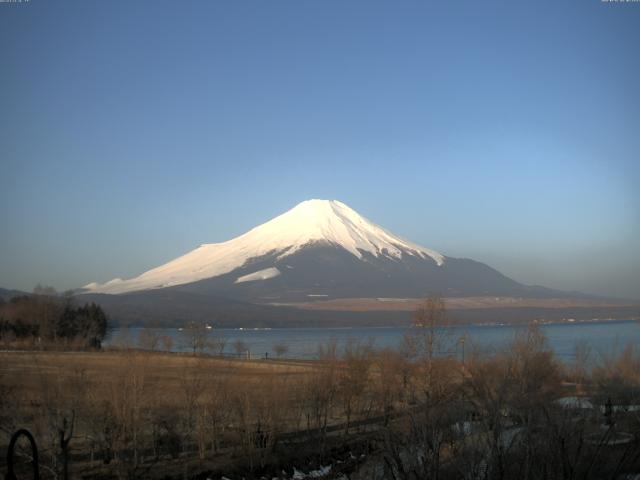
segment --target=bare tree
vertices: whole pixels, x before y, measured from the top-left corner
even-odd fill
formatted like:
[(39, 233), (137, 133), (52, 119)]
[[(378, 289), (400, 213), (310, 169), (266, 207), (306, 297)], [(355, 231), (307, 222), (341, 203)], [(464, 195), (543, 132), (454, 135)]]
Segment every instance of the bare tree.
[(449, 334), (447, 330), (448, 320), (444, 300), (439, 296), (431, 296), (423, 300), (412, 315), (412, 324), (405, 336), (403, 348), (406, 356), (417, 360), (420, 365), (423, 375), (425, 392), (428, 393), (437, 379), (434, 375), (434, 368), (436, 356), (448, 345)]
[[(74, 369), (69, 377), (65, 378), (57, 375), (51, 375), (51, 371), (34, 359), (34, 363), (37, 365), (39, 385), (38, 394), (33, 403), (39, 410), (36, 420), (36, 428), (41, 438), (47, 438), (51, 450), (50, 463), (46, 468), (57, 477), (68, 478), (69, 472), (69, 457), (70, 443), (74, 435), (78, 413), (81, 409), (86, 393), (86, 378), (85, 371), (81, 369)], [(73, 390), (73, 394), (69, 394), (69, 390)]]
[[(541, 438), (537, 434), (545, 420), (545, 411), (558, 395), (560, 386), (560, 369), (547, 345), (546, 339), (537, 326), (532, 325), (517, 333), (506, 352), (486, 359), (475, 357), (468, 363), (467, 376), (465, 380), (466, 398), (476, 411), (485, 435), (481, 436), (486, 461), (492, 477), (499, 479), (510, 478), (531, 478), (539, 458), (535, 455), (540, 449)], [(508, 460), (517, 453), (519, 460), (515, 463)]]
[(182, 331), (181, 331), (184, 348), (191, 351), (194, 355), (202, 353), (208, 348), (209, 332), (205, 325), (192, 322), (183, 327)]
[(338, 389), (338, 367), (337, 340), (333, 338), (324, 344), (319, 345), (318, 350), (320, 361), (318, 365), (307, 377), (303, 386), (304, 390), (303, 396), (304, 412), (308, 431), (312, 432), (312, 437), (319, 442), (319, 452), (324, 452), (325, 444), (330, 417), (337, 401)]
[(247, 344), (243, 341), (238, 339), (239, 340), (234, 341), (233, 346), (234, 349), (237, 355), (244, 355), (248, 352), (248, 348)]
[(164, 351), (168, 353), (172, 351), (173, 345), (173, 338), (170, 336), (165, 335), (160, 338)]
[(215, 355), (222, 356), (226, 347), (227, 343), (227, 339), (221, 333), (221, 332), (214, 329), (212, 333), (209, 338), (208, 343), (207, 349)]
[(574, 359), (572, 367), (574, 379), (576, 383), (580, 384), (584, 382), (588, 374), (592, 355), (592, 349), (588, 342), (581, 339), (576, 342), (574, 353)]
[[(201, 418), (202, 410), (201, 400), (205, 390), (205, 370), (203, 360), (196, 360), (195, 364), (185, 368), (180, 378), (182, 398), (182, 433), (184, 437), (182, 444), (186, 446), (196, 430), (197, 424), (202, 422)], [(202, 458), (204, 449), (203, 442), (199, 442), (199, 449)]]
[(439, 296), (429, 296), (421, 302), (412, 315), (412, 319), (411, 328), (409, 332), (410, 336), (408, 342), (413, 348), (416, 356), (425, 358), (429, 360), (433, 359), (436, 354), (438, 349), (442, 347), (442, 337), (444, 333), (442, 330), (447, 324), (447, 317), (445, 304), (443, 298)]
[(345, 434), (349, 434), (349, 428), (354, 412), (358, 412), (365, 399), (365, 392), (371, 386), (369, 381), (371, 362), (372, 348), (372, 344), (364, 344), (354, 339), (349, 339), (345, 348), (343, 367), (339, 371), (339, 397), (343, 406), (345, 418)]
[(144, 328), (139, 332), (138, 339), (138, 346), (144, 350), (155, 351), (159, 347), (160, 343), (160, 336), (157, 329), (151, 328)]
[(111, 344), (121, 349), (130, 349), (134, 346), (131, 329), (129, 326), (125, 326), (116, 330), (116, 334), (115, 334)]
[(288, 348), (289, 349), (287, 345), (283, 343), (276, 343), (273, 348), (276, 355), (279, 359), (281, 357), (288, 352)]
[(204, 451), (204, 446), (205, 440), (209, 440), (211, 453), (215, 453), (219, 450), (222, 436), (228, 423), (231, 412), (231, 403), (229, 398), (232, 392), (230, 384), (236, 376), (236, 372), (233, 363), (229, 362), (221, 372), (210, 376), (206, 378), (206, 389), (202, 401), (203, 407), (201, 421), (198, 425), (199, 433), (199, 443)]
[(384, 427), (388, 426), (390, 420), (390, 416), (396, 405), (400, 402), (403, 397), (404, 389), (404, 384), (406, 380), (405, 372), (407, 368), (405, 358), (397, 352), (391, 349), (384, 349), (375, 356), (373, 361), (374, 365), (372, 377), (372, 387), (375, 393), (375, 399), (378, 404), (378, 408), (384, 415)]

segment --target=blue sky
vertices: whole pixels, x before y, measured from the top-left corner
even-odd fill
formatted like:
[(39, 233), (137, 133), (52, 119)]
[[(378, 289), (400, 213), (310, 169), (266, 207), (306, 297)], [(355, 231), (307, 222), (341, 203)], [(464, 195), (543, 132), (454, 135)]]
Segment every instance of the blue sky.
[(133, 276), (202, 244), (227, 240), (309, 198), (337, 198), (392, 231), (448, 255), (482, 260), (522, 282), (594, 293), (640, 298), (640, 3), (603, 3), (597, 0), (509, 2), (343, 1), (58, 1), (34, 0), (0, 6), (0, 286), (30, 290), (38, 282), (64, 289), (94, 281)]

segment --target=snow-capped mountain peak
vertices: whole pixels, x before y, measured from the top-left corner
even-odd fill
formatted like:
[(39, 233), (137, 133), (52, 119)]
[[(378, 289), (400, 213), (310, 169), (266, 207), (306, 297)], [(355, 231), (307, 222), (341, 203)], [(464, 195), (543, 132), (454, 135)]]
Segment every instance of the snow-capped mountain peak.
[(401, 259), (403, 254), (432, 260), (439, 266), (446, 260), (443, 255), (403, 239), (368, 220), (343, 203), (335, 200), (323, 200), (313, 199), (302, 202), (283, 214), (227, 242), (203, 245), (176, 259), (128, 280), (117, 279), (103, 284), (92, 283), (83, 287), (88, 291), (98, 293), (120, 293), (185, 284), (225, 274), (245, 265), (248, 260), (275, 253), (280, 259), (293, 254), (304, 247), (314, 243), (327, 243), (342, 248), (358, 258), (362, 258), (367, 253), (376, 257), (383, 256)]
[(324, 200), (312, 199), (300, 203), (292, 209), (268, 222), (253, 229), (237, 239), (264, 240), (273, 250), (286, 249), (285, 255), (290, 254), (312, 241), (324, 241), (340, 246), (359, 258), (362, 257), (363, 252), (369, 252), (376, 257), (386, 251), (387, 256), (399, 258), (403, 253), (433, 258), (439, 265), (444, 261), (444, 257), (438, 253), (407, 241), (391, 233), (363, 217), (345, 204), (336, 200)]

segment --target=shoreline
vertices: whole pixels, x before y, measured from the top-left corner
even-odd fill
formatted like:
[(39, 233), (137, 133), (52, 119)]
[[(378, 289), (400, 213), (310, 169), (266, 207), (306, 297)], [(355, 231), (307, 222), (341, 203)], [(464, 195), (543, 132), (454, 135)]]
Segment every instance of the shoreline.
[[(447, 324), (442, 326), (443, 328), (474, 327), (512, 327), (525, 326), (533, 324), (540, 325), (576, 325), (588, 323), (605, 323), (612, 322), (616, 323), (631, 322), (636, 322), (640, 321), (640, 316), (635, 316), (626, 318), (604, 318), (576, 319), (548, 320), (542, 319), (529, 321), (499, 322), (463, 322)], [(403, 325), (399, 324), (381, 325), (353, 324), (355, 325), (335, 326), (330, 325), (324, 326), (285, 326), (263, 327), (214, 327), (212, 331), (257, 332), (292, 330), (311, 330), (315, 331), (324, 330), (342, 330), (367, 329), (388, 329), (411, 328), (410, 324)], [(130, 324), (132, 325), (114, 326), (111, 330), (132, 329), (145, 329), (172, 330), (180, 331), (182, 325), (153, 326), (138, 324)]]

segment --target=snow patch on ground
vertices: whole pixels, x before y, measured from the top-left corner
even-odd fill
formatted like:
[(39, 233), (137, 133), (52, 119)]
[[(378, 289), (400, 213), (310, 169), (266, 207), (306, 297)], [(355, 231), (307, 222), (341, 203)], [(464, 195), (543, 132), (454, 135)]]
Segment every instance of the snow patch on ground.
[(269, 268), (265, 269), (249, 274), (240, 277), (233, 283), (240, 283), (254, 281), (271, 279), (280, 275), (281, 273), (278, 269), (274, 267)]
[(327, 476), (331, 471), (331, 465), (326, 466), (321, 466), (319, 469), (310, 471), (309, 473), (305, 473), (294, 468), (294, 473), (292, 477), (293, 480), (302, 480), (316, 478), (321, 478)]

